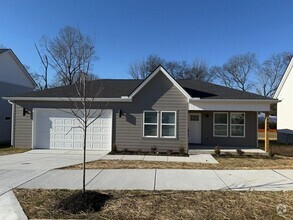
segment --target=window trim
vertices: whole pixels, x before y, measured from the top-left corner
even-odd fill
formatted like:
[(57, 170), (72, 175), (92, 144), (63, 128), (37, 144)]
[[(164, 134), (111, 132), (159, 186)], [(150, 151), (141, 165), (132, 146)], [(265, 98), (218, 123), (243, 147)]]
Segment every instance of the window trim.
[[(229, 133), (228, 131), (229, 123), (229, 113), (227, 112), (213, 112), (213, 137), (228, 137)], [(227, 120), (226, 124), (215, 124), (215, 115), (218, 114), (226, 114), (227, 118)], [(216, 135), (215, 132), (215, 125), (225, 125), (227, 126), (226, 133), (228, 134), (224, 135)]]
[[(154, 110), (144, 110), (143, 113), (143, 137), (146, 138), (158, 138), (159, 136), (159, 112)], [(145, 123), (145, 113), (148, 112), (156, 112), (157, 114), (157, 122), (155, 123)], [(146, 136), (145, 133), (145, 125), (156, 125), (157, 127), (157, 135), (155, 136)]]
[[(237, 138), (245, 138), (246, 136), (245, 132), (246, 126), (246, 117), (245, 112), (231, 112), (230, 115), (230, 137)], [(234, 114), (243, 114), (244, 116), (244, 124), (232, 124), (232, 115)], [(232, 126), (243, 126), (244, 128), (243, 136), (233, 136), (232, 133)]]
[[(177, 111), (161, 111), (160, 114), (160, 137), (163, 138), (168, 138), (175, 139), (177, 136)], [(167, 112), (171, 113), (175, 113), (175, 123), (163, 123), (162, 120), (163, 119), (162, 114), (165, 113), (169, 113)], [(162, 130), (163, 125), (164, 125), (174, 126), (174, 136), (163, 136), (162, 133), (163, 128)]]

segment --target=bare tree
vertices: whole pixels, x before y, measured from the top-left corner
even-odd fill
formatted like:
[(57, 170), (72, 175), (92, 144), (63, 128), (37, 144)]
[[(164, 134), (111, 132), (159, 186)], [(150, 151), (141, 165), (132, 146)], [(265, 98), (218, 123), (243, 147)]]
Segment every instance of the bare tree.
[[(62, 85), (69, 85), (75, 83), (79, 79), (80, 69), (84, 69), (88, 63), (89, 59), (94, 60), (96, 59), (94, 47), (94, 41), (91, 37), (83, 35), (80, 30), (73, 27), (68, 26), (61, 29), (58, 34), (55, 38), (51, 39), (45, 36), (41, 40), (40, 46), (44, 53), (44, 54), (40, 56), (41, 60), (43, 59), (46, 63), (47, 58), (50, 66), (56, 73), (55, 80), (55, 84)], [(91, 69), (91, 65), (89, 68)]]
[[(91, 80), (91, 75), (89, 72), (92, 60), (91, 57), (93, 54), (94, 46), (87, 51), (88, 55), (82, 55), (83, 59), (79, 59), (77, 65), (77, 72), (78, 78), (74, 84), (75, 91), (77, 97), (72, 97), (72, 95), (67, 94), (63, 94), (62, 97), (58, 97), (65, 102), (69, 102), (70, 108), (67, 112), (62, 109), (58, 109), (72, 115), (78, 120), (79, 124), (77, 127), (82, 129), (83, 133), (83, 176), (82, 193), (85, 193), (85, 186), (86, 164), (87, 135), (88, 128), (102, 115), (107, 104), (104, 105), (104, 109), (102, 106), (94, 106), (95, 98), (99, 97), (103, 90), (102, 85), (100, 88), (96, 88)], [(81, 44), (83, 42), (78, 42)], [(72, 127), (72, 129), (76, 127)]]
[(279, 84), (286, 69), (292, 57), (292, 53), (286, 52), (282, 52), (284, 53), (275, 54), (271, 55), (268, 59), (264, 61), (260, 67), (258, 72), (257, 85), (257, 92), (263, 96), (272, 97), (277, 89)]
[(49, 63), (48, 56), (45, 54), (40, 52), (40, 51), (36, 44), (35, 43), (35, 47), (36, 49), (42, 64), (43, 74), (34, 74), (33, 78), (34, 78), (38, 85), (38, 88), (42, 90), (48, 88), (48, 73)]
[(134, 79), (143, 79), (150, 75), (152, 71), (154, 71), (159, 65), (163, 65), (165, 64), (165, 60), (156, 55), (150, 55), (145, 59), (147, 60), (132, 62), (129, 66), (129, 75)]
[(132, 78), (137, 79), (143, 79), (147, 77), (154, 69), (160, 65), (164, 66), (169, 73), (176, 79), (196, 79), (206, 81), (212, 81), (213, 77), (210, 72), (208, 64), (202, 60), (196, 59), (190, 64), (186, 61), (168, 61), (156, 55), (148, 55), (147, 59), (139, 62), (137, 61), (130, 64), (129, 69), (129, 73)]
[(251, 90), (253, 84), (250, 80), (251, 75), (255, 73), (256, 70), (258, 65), (255, 54), (253, 53), (247, 53), (243, 55), (238, 55), (234, 56), (227, 61), (224, 65), (212, 68), (211, 72), (219, 81), (221, 83), (228, 87), (232, 88), (236, 88), (241, 90), (243, 91), (247, 91)]

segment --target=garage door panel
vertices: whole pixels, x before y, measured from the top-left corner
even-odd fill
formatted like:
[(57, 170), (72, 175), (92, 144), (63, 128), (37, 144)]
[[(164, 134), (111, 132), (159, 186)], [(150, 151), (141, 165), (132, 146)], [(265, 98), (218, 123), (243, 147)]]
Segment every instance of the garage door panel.
[[(34, 128), (35, 132), (34, 137), (34, 148), (68, 149), (83, 149), (83, 132), (82, 128), (76, 127), (81, 124), (75, 117), (62, 111), (58, 110), (53, 110), (35, 109)], [(105, 110), (100, 117), (95, 122), (91, 124), (87, 130), (87, 148), (94, 150), (111, 150), (112, 114), (111, 110)], [(88, 121), (94, 121), (92, 119)], [(100, 114), (98, 112), (96, 115)]]

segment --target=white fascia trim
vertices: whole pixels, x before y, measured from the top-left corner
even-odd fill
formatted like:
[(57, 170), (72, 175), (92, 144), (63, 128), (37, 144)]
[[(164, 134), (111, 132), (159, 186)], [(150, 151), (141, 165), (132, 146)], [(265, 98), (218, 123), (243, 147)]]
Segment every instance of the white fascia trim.
[(282, 101), (280, 100), (265, 100), (259, 99), (261, 100), (255, 99), (201, 99), (194, 98), (190, 99), (190, 101), (205, 102), (255, 102), (260, 103), (258, 102), (265, 103), (276, 103)]
[(292, 70), (293, 66), (293, 58), (291, 58), (291, 60), (285, 72), (279, 85), (275, 93), (274, 98), (278, 98), (279, 95), (289, 75)]
[[(79, 98), (75, 98), (61, 97), (2, 97), (3, 99), (13, 101), (63, 101), (80, 101), (83, 99)], [(94, 98), (93, 101), (96, 102), (132, 102), (132, 99), (130, 98)], [(91, 101), (93, 100), (91, 98), (87, 98)]]
[(161, 71), (174, 85), (178, 88), (187, 99), (191, 99), (191, 97), (176, 81), (163, 67), (159, 66), (156, 70), (149, 75), (136, 89), (130, 94), (129, 98), (133, 98), (149, 81)]

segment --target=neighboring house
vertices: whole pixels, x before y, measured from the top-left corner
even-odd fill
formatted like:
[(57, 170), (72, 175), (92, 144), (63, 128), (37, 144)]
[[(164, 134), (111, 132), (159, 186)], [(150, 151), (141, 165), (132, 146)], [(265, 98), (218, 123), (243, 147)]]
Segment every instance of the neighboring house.
[(277, 130), (278, 134), (277, 136), (278, 142), (283, 143), (293, 143), (293, 69), (292, 71), (293, 63), (293, 59), (291, 59), (291, 61), (288, 66), (285, 72), (276, 92), (274, 96), (274, 98), (278, 99), (282, 102), (277, 103)]
[[(134, 80), (126, 79), (118, 80), (112, 79), (96, 80), (88, 83), (88, 88), (95, 88), (99, 90), (102, 86), (102, 93), (96, 98), (92, 108), (107, 107), (100, 118), (92, 124), (88, 132), (88, 148), (95, 150), (111, 150), (112, 144), (116, 144), (119, 150), (127, 149), (149, 151), (154, 144), (160, 152), (170, 150), (177, 151), (182, 144), (186, 150), (190, 147), (221, 145), (219, 146), (257, 147), (258, 140), (257, 129), (257, 115), (259, 111), (266, 112), (270, 111), (270, 104), (278, 101), (266, 97), (196, 80), (176, 80), (160, 65), (154, 72), (144, 80)], [(14, 145), (18, 147), (56, 149), (81, 149), (83, 140), (81, 130), (78, 126), (78, 120), (66, 112), (70, 105), (69, 98), (78, 102), (78, 96), (74, 85), (28, 93), (18, 96), (6, 97), (14, 106)], [(93, 92), (89, 91), (89, 98)]]
[[(0, 49), (0, 97), (7, 96), (11, 96), (27, 92), (32, 91), (36, 85), (34, 81), (16, 56), (11, 49)], [(12, 110), (11, 105), (7, 101), (0, 98), (0, 143), (10, 143), (11, 139), (11, 132)]]

